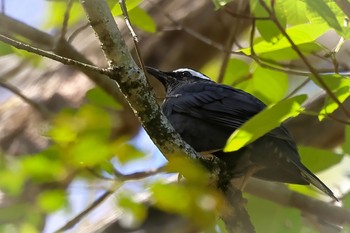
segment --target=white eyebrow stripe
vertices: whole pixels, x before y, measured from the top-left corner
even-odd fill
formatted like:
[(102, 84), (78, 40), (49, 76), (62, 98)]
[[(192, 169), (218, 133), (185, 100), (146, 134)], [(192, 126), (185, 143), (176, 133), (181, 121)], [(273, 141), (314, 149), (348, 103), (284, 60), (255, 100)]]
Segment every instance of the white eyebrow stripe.
[(181, 69), (177, 69), (172, 72), (186, 72), (184, 71), (190, 72), (192, 76), (195, 76), (202, 79), (209, 80), (210, 80), (210, 78), (201, 73), (191, 69), (187, 68), (179, 68)]

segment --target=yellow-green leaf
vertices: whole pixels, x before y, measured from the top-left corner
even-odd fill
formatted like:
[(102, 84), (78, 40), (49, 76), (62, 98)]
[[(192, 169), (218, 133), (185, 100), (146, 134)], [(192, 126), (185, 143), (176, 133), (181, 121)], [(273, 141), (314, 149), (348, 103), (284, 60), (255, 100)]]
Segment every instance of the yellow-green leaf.
[(253, 117), (245, 123), (231, 135), (224, 149), (225, 152), (236, 151), (259, 138), (273, 129), (279, 126), (282, 122), (291, 117), (299, 115), (302, 109), (301, 105), (306, 99), (306, 95), (299, 95), (291, 98), (280, 102), (265, 109), (258, 114)]
[(301, 159), (304, 165), (309, 168), (312, 172), (317, 172), (322, 171), (334, 165), (339, 163), (342, 159), (344, 155), (337, 154), (331, 151), (317, 148), (301, 146), (298, 147), (301, 158)]
[(129, 16), (132, 24), (143, 30), (147, 32), (151, 32), (152, 33), (156, 32), (156, 25), (154, 21), (147, 12), (146, 12), (142, 9), (138, 7), (136, 7), (130, 11), (129, 12)]
[(66, 193), (62, 190), (46, 190), (39, 195), (37, 201), (39, 205), (44, 211), (48, 213), (56, 211), (63, 207), (67, 200), (66, 199)]

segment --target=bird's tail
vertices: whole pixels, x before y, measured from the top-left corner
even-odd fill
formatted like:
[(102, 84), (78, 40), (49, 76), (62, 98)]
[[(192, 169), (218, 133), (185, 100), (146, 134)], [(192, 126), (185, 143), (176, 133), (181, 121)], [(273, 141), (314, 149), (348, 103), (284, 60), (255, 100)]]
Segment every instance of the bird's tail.
[(339, 201), (335, 196), (331, 190), (316, 176), (308, 169), (303, 165), (301, 164), (297, 164), (294, 162), (293, 162), (295, 166), (297, 166), (300, 171), (302, 176), (311, 184), (332, 198), (337, 201)]

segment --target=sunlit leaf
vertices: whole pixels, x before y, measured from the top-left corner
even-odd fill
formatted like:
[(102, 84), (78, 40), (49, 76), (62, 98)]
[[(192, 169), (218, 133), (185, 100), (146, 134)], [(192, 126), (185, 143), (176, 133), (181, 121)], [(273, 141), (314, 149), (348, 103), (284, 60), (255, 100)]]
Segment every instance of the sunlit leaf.
[(47, 190), (40, 193), (38, 197), (37, 201), (39, 205), (45, 212), (50, 213), (58, 210), (64, 206), (67, 200), (66, 199), (66, 194), (63, 190), (59, 190), (57, 189), (55, 190)]
[[(274, 50), (259, 53), (259, 57), (266, 59), (269, 59), (273, 61), (277, 61), (280, 62), (280, 61), (297, 59), (300, 57), (299, 56), (292, 47), (288, 47), (280, 49)], [(322, 45), (317, 42), (310, 42), (308, 43), (300, 44), (299, 43), (298, 48), (304, 55), (311, 54), (315, 54), (315, 53), (323, 50), (324, 51), (328, 52), (328, 50)]]
[(0, 183), (0, 189), (10, 195), (17, 195), (23, 190), (23, 186), (26, 179), (25, 174), (19, 170), (20, 169), (16, 167), (18, 169), (14, 170), (7, 168), (9, 169), (1, 169), (0, 172), (0, 178), (1, 176)]
[(61, 111), (58, 115), (56, 115), (53, 121), (54, 126), (52, 127), (48, 133), (49, 136), (51, 136), (52, 140), (60, 144), (66, 144), (75, 140), (76, 140), (78, 132), (76, 128), (79, 124), (78, 122), (74, 122), (74, 113), (70, 110), (63, 110), (65, 111)]
[(269, 233), (276, 232), (291, 233), (300, 232), (302, 225), (301, 216), (300, 211), (294, 208), (287, 208), (283, 206), (277, 204), (251, 195), (246, 195), (248, 199), (246, 206), (250, 216), (252, 222), (257, 232), (262, 233)]
[[(118, 0), (108, 0), (107, 2), (109, 5), (111, 9), (112, 14), (113, 16), (117, 16), (122, 15), (122, 11), (118, 2)], [(126, 2), (125, 0), (126, 7), (129, 13), (129, 11), (130, 11), (139, 5), (142, 1), (143, 0), (127, 0)]]
[(28, 223), (24, 223), (20, 225), (19, 230), (20, 233), (38, 233), (40, 232), (36, 226), (32, 224)]
[(277, 127), (285, 120), (292, 117), (299, 115), (302, 109), (301, 105), (306, 99), (306, 95), (299, 95), (291, 98), (280, 102), (265, 109), (261, 112), (253, 117), (245, 123), (231, 135), (224, 149), (226, 152), (239, 150), (239, 149), (252, 142), (273, 129)]
[(321, 16), (327, 23), (329, 26), (339, 31), (343, 30), (342, 29), (337, 19), (335, 14), (325, 2), (324, 0), (306, 0), (306, 2), (310, 10), (317, 12), (317, 14)]
[(147, 32), (151, 32), (152, 33), (156, 32), (156, 25), (154, 21), (147, 12), (146, 12), (142, 9), (138, 7), (136, 7), (129, 11), (129, 16), (132, 24), (143, 30)]
[(121, 104), (116, 101), (116, 100), (106, 93), (103, 89), (99, 87), (95, 87), (95, 88), (90, 89), (86, 94), (87, 99), (92, 103), (98, 106), (107, 107), (114, 108), (112, 109), (118, 110), (122, 109), (122, 108)]
[[(330, 28), (325, 24), (300, 24), (302, 25), (297, 25), (286, 29), (287, 34), (288, 34), (296, 45), (300, 45), (313, 42), (319, 37), (326, 32)], [(257, 40), (257, 41), (254, 45), (254, 50), (256, 54), (261, 54), (280, 50), (292, 47), (287, 39), (284, 37), (275, 43), (270, 43), (266, 41), (261, 40)], [(251, 48), (246, 48), (241, 50), (243, 52), (248, 55), (251, 55)]]
[(305, 1), (297, 0), (283, 0), (278, 2), (280, 3), (278, 4), (283, 4), (286, 14), (288, 24), (293, 25), (299, 24), (306, 23), (308, 22), (306, 5)]
[(42, 153), (31, 156), (27, 156), (22, 159), (22, 170), (27, 177), (33, 179), (33, 181), (40, 182), (47, 182), (55, 180), (59, 177), (63, 175), (64, 175), (64, 171), (63, 164), (56, 158), (49, 156), (48, 155), (50, 149), (52, 150), (51, 148), (48, 150), (42, 152)]
[[(334, 74), (330, 75), (324, 75), (320, 76), (323, 82), (327, 87), (334, 95), (338, 100), (341, 104), (342, 103), (350, 96), (350, 80), (348, 77), (344, 77), (340, 75)], [(333, 112), (339, 107), (335, 100), (329, 96), (327, 96), (325, 100), (325, 104), (319, 114), (319, 120), (323, 120), (327, 115), (332, 113)], [(319, 86), (324, 89), (326, 88), (313, 76), (310, 76), (313, 81)]]
[[(284, 97), (287, 91), (288, 87), (288, 83), (287, 74), (269, 69), (264, 68), (253, 63), (251, 67), (256, 66), (252, 78), (248, 81), (252, 89), (247, 91), (257, 97), (265, 103), (269, 105), (270, 104), (275, 103), (280, 100)], [(238, 84), (237, 88), (241, 87)]]
[(301, 158), (301, 159), (304, 165), (313, 172), (319, 172), (329, 168), (330, 167), (337, 164), (342, 160), (343, 156), (327, 150), (316, 148), (311, 147), (300, 146), (298, 147)]

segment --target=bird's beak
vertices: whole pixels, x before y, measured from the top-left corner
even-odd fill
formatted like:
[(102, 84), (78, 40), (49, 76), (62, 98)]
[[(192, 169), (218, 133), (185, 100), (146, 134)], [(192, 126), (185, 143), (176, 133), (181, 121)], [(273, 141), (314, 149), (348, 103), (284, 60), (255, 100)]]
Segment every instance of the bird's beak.
[(167, 87), (167, 82), (168, 82), (170, 77), (166, 73), (166, 72), (161, 71), (155, 68), (146, 66), (146, 68), (147, 72), (156, 78), (166, 87)]

